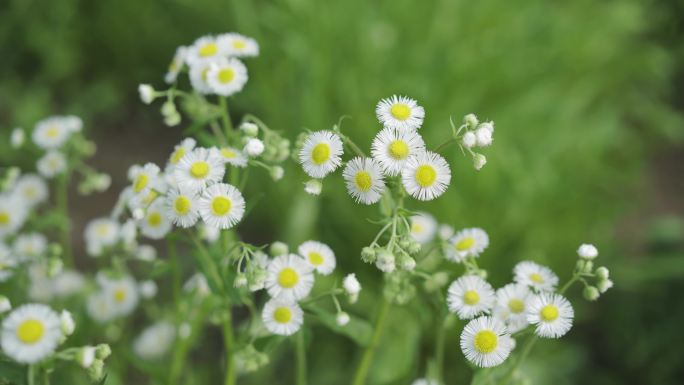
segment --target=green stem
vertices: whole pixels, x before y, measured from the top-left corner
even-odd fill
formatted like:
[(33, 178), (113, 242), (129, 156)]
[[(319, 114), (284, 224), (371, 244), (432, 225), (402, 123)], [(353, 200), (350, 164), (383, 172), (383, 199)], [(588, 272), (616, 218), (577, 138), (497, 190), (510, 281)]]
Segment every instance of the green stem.
[(172, 239), (168, 239), (167, 243), (170, 257), (172, 278), (172, 291), (174, 302), (177, 307), (180, 303), (181, 293), (181, 284), (182, 278), (181, 273), (180, 262), (176, 250), (175, 243)]
[(211, 256), (201, 240), (199, 240), (195, 234), (190, 231), (187, 232), (198, 249), (198, 253), (193, 253), (199, 265), (200, 269), (207, 279), (210, 287), (215, 294), (221, 294), (223, 291), (223, 281), (218, 272), (218, 269)]
[(435, 377), (436, 383), (440, 385), (444, 384), (443, 377), (444, 346), (445, 344), (446, 318), (442, 319), (438, 322), (435, 340)]
[(381, 337), (385, 324), (386, 317), (390, 306), (390, 302), (383, 298), (380, 306), (371, 340), (364, 352), (358, 367), (354, 376), (353, 385), (364, 385), (366, 382), (367, 375)]
[(236, 385), (236, 374), (234, 356), (234, 349), (235, 351), (232, 320), (231, 311), (229, 306), (226, 318), (223, 323), (223, 331), (226, 360), (226, 371), (224, 381), (224, 385)]
[(573, 274), (573, 277), (560, 289), (558, 293), (562, 295), (565, 291), (569, 289), (573, 283), (580, 279), (579, 275), (575, 274)]
[(452, 138), (444, 142), (435, 148), (433, 152), (438, 152), (443, 149), (456, 142), (457, 140), (456, 138)]
[(515, 372), (529, 354), (531, 350), (538, 338), (535, 334), (529, 337), (515, 363), (509, 370), (501, 383), (506, 385), (510, 381)]
[(30, 365), (28, 366), (27, 377), (27, 384), (30, 385), (36, 385), (37, 367), (34, 365)]
[(70, 267), (74, 266), (73, 256), (71, 246), (71, 240), (70, 236), (71, 230), (71, 225), (68, 206), (68, 197), (69, 175), (67, 172), (58, 177), (56, 194), (57, 206), (62, 217), (61, 234), (61, 242), (63, 250), (62, 258), (65, 266)]
[(219, 104), (221, 111), (221, 115), (222, 121), (224, 128), (225, 136), (228, 138), (232, 137), (233, 131), (233, 127), (230, 119), (228, 110), (227, 97), (223, 96), (219, 96)]
[(296, 354), (297, 368), (296, 385), (307, 385), (307, 369), (306, 354), (304, 336), (303, 330), (301, 330), (297, 333), (296, 344)]

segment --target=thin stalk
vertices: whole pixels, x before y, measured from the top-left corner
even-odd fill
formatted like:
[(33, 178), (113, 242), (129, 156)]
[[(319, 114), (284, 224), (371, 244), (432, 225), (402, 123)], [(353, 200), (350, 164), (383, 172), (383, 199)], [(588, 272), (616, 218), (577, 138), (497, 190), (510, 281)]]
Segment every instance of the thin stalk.
[(440, 317), (440, 321), (438, 322), (436, 334), (435, 339), (435, 379), (439, 385), (444, 384), (443, 375), (444, 348), (445, 344), (446, 318), (442, 319)]
[(27, 384), (30, 385), (36, 385), (37, 368), (36, 366), (32, 364), (28, 366), (27, 377)]
[(454, 138), (452, 138), (444, 142), (438, 146), (434, 149), (434, 152), (438, 152), (443, 149), (456, 142), (458, 140)]
[(569, 289), (572, 285), (574, 283), (581, 278), (577, 274), (573, 274), (573, 277), (559, 290), (559, 294), (563, 295), (565, 291)]
[(386, 318), (390, 305), (390, 304), (387, 300), (383, 298), (377, 317), (372, 337), (370, 342), (364, 352), (358, 367), (354, 376), (353, 385), (364, 385), (373, 359), (385, 325)]
[(227, 97), (223, 96), (219, 96), (219, 104), (221, 112), (222, 123), (224, 127), (225, 137), (229, 138), (233, 136), (233, 127), (229, 115), (228, 108)]
[(223, 322), (223, 331), (226, 360), (226, 371), (224, 381), (224, 385), (236, 385), (236, 374), (234, 356), (234, 349), (235, 351), (232, 320), (230, 306), (226, 318)]
[(535, 334), (529, 337), (524, 346), (521, 353), (513, 366), (509, 370), (501, 383), (502, 384), (507, 384), (510, 380), (518, 368), (526, 358), (529, 354), (531, 350), (538, 338)]
[(71, 231), (71, 224), (69, 215), (68, 198), (69, 174), (65, 172), (58, 178), (56, 196), (58, 210), (61, 213), (63, 222), (60, 228), (61, 232), (61, 241), (63, 253), (63, 261), (66, 267), (73, 267), (74, 265), (71, 243), (71, 239), (70, 235)]
[(295, 341), (297, 367), (296, 378), (296, 385), (307, 385), (307, 366), (305, 345), (303, 329), (297, 333), (296, 343)]
[(205, 275), (212, 290), (216, 294), (222, 293), (223, 289), (223, 281), (218, 272), (218, 269), (209, 252), (199, 239), (192, 232), (188, 231), (190, 237), (199, 251), (198, 253), (193, 253), (199, 265), (201, 271)]

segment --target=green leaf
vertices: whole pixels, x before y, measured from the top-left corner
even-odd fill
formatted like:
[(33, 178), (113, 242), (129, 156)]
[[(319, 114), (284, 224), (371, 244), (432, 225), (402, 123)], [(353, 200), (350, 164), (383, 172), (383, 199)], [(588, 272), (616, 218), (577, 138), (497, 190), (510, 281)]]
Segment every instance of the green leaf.
[(4, 359), (0, 357), (0, 380), (4, 380), (8, 382), (13, 385), (26, 385), (26, 370), (24, 366), (15, 363)]
[(350, 315), (350, 322), (344, 326), (338, 326), (336, 319), (336, 315), (326, 310), (314, 305), (306, 305), (306, 309), (310, 311), (316, 315), (324, 326), (337, 333), (344, 335), (348, 337), (361, 346), (366, 346), (371, 339), (372, 331), (371, 325), (366, 321), (360, 318)]

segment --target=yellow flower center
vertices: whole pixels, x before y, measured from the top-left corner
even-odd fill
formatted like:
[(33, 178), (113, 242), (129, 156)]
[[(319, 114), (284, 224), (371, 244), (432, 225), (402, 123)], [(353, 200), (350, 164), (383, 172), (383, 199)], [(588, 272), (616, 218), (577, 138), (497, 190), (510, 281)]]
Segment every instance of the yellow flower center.
[(228, 148), (222, 148), (220, 151), (221, 155), (226, 158), (230, 159), (235, 158), (237, 154), (232, 149)]
[(455, 248), (459, 251), (465, 251), (470, 249), (474, 246), (475, 242), (474, 238), (470, 237), (465, 237), (456, 243)]
[(7, 225), (10, 221), (10, 217), (8, 213), (4, 212), (0, 212), (0, 225)]
[(149, 177), (145, 174), (141, 173), (142, 174), (139, 174), (135, 181), (133, 186), (134, 192), (138, 193), (142, 191), (147, 185), (149, 181)]
[(96, 234), (101, 237), (106, 237), (109, 233), (109, 226), (105, 224), (100, 224), (102, 225), (97, 226), (95, 230)]
[(162, 220), (161, 214), (158, 212), (153, 212), (148, 215), (147, 221), (149, 225), (153, 227), (157, 227), (161, 224)]
[(411, 111), (408, 105), (404, 104), (394, 104), (391, 108), (390, 112), (393, 117), (397, 119), (402, 121), (407, 120), (410, 116)]
[(209, 166), (207, 162), (203, 161), (198, 161), (194, 163), (193, 163), (190, 168), (190, 175), (196, 179), (200, 179), (204, 178), (208, 175), (210, 167)]
[(202, 81), (206, 82), (207, 78), (207, 74), (209, 70), (209, 67), (206, 67), (202, 69), (201, 73), (201, 77)]
[(170, 161), (173, 164), (177, 164), (180, 160), (185, 154), (185, 148), (181, 147), (180, 146), (172, 155)]
[(358, 189), (364, 192), (369, 191), (372, 186), (372, 182), (371, 175), (366, 171), (358, 171), (355, 177), (355, 182)]
[(41, 340), (45, 332), (45, 328), (42, 322), (37, 320), (29, 319), (24, 321), (20, 324), (16, 330), (16, 335), (18, 339), (22, 342), (26, 344), (33, 344)]
[(326, 143), (320, 143), (315, 145), (311, 154), (311, 157), (314, 163), (318, 165), (321, 165), (327, 161), (330, 157), (330, 146)]
[(170, 63), (168, 68), (168, 72), (176, 72), (179, 66), (179, 60), (176, 58), (174, 58)]
[(470, 305), (475, 305), (479, 302), (480, 298), (479, 294), (475, 291), (473, 290), (469, 290), (464, 293), (463, 300), (465, 304)]
[(299, 280), (299, 276), (297, 272), (293, 269), (289, 267), (282, 269), (278, 276), (278, 282), (280, 286), (287, 288), (292, 288), (297, 284)]
[(232, 46), (233, 44), (233, 48), (238, 49), (242, 49), (246, 48), (247, 45), (245, 41), (241, 40), (234, 40)]
[(537, 273), (533, 273), (529, 275), (530, 280), (531, 280), (536, 283), (543, 283), (544, 281), (543, 277), (539, 274)]
[(120, 288), (121, 289), (116, 289), (113, 294), (114, 298), (115, 301), (119, 303), (123, 302), (126, 298), (126, 292), (124, 289)]
[(150, 190), (150, 191), (147, 195), (143, 200), (144, 205), (148, 205), (157, 198), (158, 194), (155, 190)]
[(46, 132), (46, 136), (50, 138), (54, 138), (58, 136), (60, 131), (58, 127), (54, 126), (52, 126), (48, 128)]
[(187, 214), (190, 210), (191, 206), (191, 202), (190, 201), (187, 197), (183, 196), (178, 196), (174, 202), (174, 206), (175, 210), (178, 214), (183, 215)]
[(490, 353), (494, 351), (497, 347), (498, 343), (498, 336), (493, 332), (489, 330), (480, 330), (475, 336), (474, 341), (474, 345), (477, 350), (481, 353)]
[(540, 312), (540, 315), (543, 321), (547, 322), (551, 322), (557, 319), (559, 315), (559, 313), (558, 308), (554, 306), (549, 304), (549, 305), (544, 306)]
[(511, 299), (508, 304), (508, 306), (511, 312), (514, 313), (518, 314), (523, 312), (525, 307), (524, 303), (522, 300), (518, 299)]
[(318, 266), (322, 264), (323, 264), (324, 260), (323, 256), (320, 253), (316, 252), (310, 252), (309, 255), (309, 259), (312, 265)]
[(232, 207), (232, 201), (226, 197), (222, 196), (218, 196), (213, 199), (211, 205), (213, 213), (218, 216), (223, 216), (229, 213)]
[(422, 225), (420, 223), (414, 222), (411, 227), (411, 232), (414, 234), (421, 234), (423, 231), (424, 230)]
[(235, 75), (235, 73), (232, 68), (225, 68), (221, 70), (220, 70), (218, 74), (218, 79), (220, 83), (225, 84), (229, 83), (234, 79)]
[(37, 193), (37, 192), (35, 188), (31, 186), (28, 186), (24, 188), (23, 192), (25, 197), (31, 199), (36, 197)]
[(199, 55), (202, 57), (208, 57), (216, 55), (218, 51), (218, 47), (216, 43), (212, 42), (205, 44), (199, 48)]
[(279, 323), (283, 324), (287, 323), (291, 320), (292, 316), (292, 313), (290, 309), (286, 307), (278, 307), (274, 312), (274, 320)]
[(390, 143), (389, 148), (389, 155), (393, 158), (397, 160), (405, 159), (409, 153), (409, 149), (408, 145), (405, 141), (399, 140), (395, 140)]
[(419, 185), (423, 187), (427, 187), (431, 186), (436, 181), (437, 173), (433, 166), (426, 164), (418, 167), (415, 173), (415, 178)]

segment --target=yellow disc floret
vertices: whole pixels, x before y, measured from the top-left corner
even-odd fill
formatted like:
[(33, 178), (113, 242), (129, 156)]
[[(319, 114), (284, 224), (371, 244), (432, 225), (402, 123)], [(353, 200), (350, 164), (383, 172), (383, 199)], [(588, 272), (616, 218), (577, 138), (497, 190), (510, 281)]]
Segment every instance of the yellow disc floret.
[(218, 51), (218, 47), (216, 43), (212, 42), (202, 45), (199, 49), (199, 55), (202, 57), (208, 57), (216, 55)]
[(158, 212), (153, 212), (148, 215), (147, 221), (149, 225), (153, 227), (157, 227), (161, 224), (162, 220), (161, 214)]
[(33, 344), (41, 340), (44, 334), (45, 330), (43, 323), (40, 321), (32, 319), (29, 319), (24, 321), (20, 324), (16, 330), (16, 335), (18, 339), (22, 342), (26, 344)]
[(288, 323), (291, 319), (292, 317), (292, 313), (290, 309), (286, 307), (279, 307), (275, 309), (273, 316), (275, 321), (282, 324)]
[(464, 293), (463, 300), (465, 304), (470, 305), (475, 305), (479, 302), (480, 298), (479, 294), (475, 291), (473, 290), (469, 290)]
[(465, 237), (456, 243), (455, 248), (459, 251), (465, 251), (470, 249), (474, 246), (475, 242), (474, 238), (470, 237)]
[(318, 165), (322, 165), (329, 160), (331, 151), (330, 147), (328, 143), (320, 143), (315, 145), (313, 149), (311, 154), (311, 158), (314, 163)]
[(529, 275), (530, 280), (534, 282), (535, 283), (543, 283), (544, 281), (543, 277), (538, 273), (533, 273)]
[(324, 259), (322, 255), (320, 253), (316, 252), (310, 252), (309, 255), (309, 261), (310, 261), (312, 265), (318, 266), (324, 263)]
[(190, 175), (196, 179), (200, 179), (205, 178), (208, 174), (210, 170), (209, 164), (207, 162), (203, 161), (197, 161), (192, 164), (190, 168)]
[(298, 283), (299, 279), (299, 274), (293, 269), (288, 267), (281, 270), (278, 276), (278, 282), (280, 286), (287, 288), (292, 288)]
[(418, 184), (423, 187), (429, 187), (433, 185), (437, 177), (437, 173), (434, 167), (430, 165), (426, 164), (418, 167), (415, 173), (415, 178)]
[(498, 344), (498, 336), (493, 332), (489, 330), (481, 330), (475, 335), (474, 342), (474, 347), (481, 353), (491, 353), (497, 348)]
[(508, 306), (511, 312), (514, 313), (518, 314), (523, 312), (525, 307), (524, 303), (522, 300), (518, 299), (511, 299), (508, 304)]
[(557, 319), (559, 315), (559, 312), (557, 307), (550, 304), (545, 306), (544, 306), (540, 312), (540, 316), (543, 321), (547, 322), (551, 322)]
[(142, 173), (137, 176), (133, 186), (134, 192), (138, 193), (142, 191), (147, 185), (149, 181), (149, 177), (145, 174)]
[(401, 160), (406, 158), (409, 154), (409, 146), (405, 141), (401, 140), (395, 140), (390, 143), (389, 148), (389, 154), (393, 159), (397, 160)]
[(123, 302), (126, 298), (126, 290), (122, 288), (118, 288), (120, 289), (116, 289), (113, 294), (114, 300), (119, 303)]
[(175, 201), (174, 204), (174, 208), (177, 213), (182, 215), (186, 214), (190, 211), (191, 207), (191, 203), (189, 199), (187, 197), (183, 196), (178, 196)]
[(218, 75), (218, 79), (220, 83), (225, 84), (230, 83), (235, 77), (235, 73), (232, 68), (224, 68), (219, 71)]
[(364, 192), (369, 191), (372, 186), (372, 179), (370, 174), (366, 171), (359, 171), (355, 176), (355, 183), (358, 189)]
[(213, 214), (220, 216), (223, 216), (229, 213), (232, 207), (232, 201), (226, 197), (222, 196), (218, 196), (213, 199), (211, 205)]
[(401, 104), (399, 103), (392, 106), (390, 111), (393, 117), (397, 119), (402, 121), (406, 120), (410, 117), (411, 111), (409, 106), (405, 104)]

